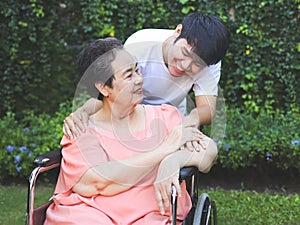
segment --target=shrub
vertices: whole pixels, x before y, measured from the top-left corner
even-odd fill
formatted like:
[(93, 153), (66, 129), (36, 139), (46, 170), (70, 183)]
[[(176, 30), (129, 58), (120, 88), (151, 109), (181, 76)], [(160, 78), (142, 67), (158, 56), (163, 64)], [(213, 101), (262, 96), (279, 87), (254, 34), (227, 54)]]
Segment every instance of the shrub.
[(300, 140), (299, 125), (300, 117), (299, 108), (291, 105), (291, 110), (285, 114), (278, 110), (273, 116), (263, 111), (255, 116), (251, 113), (246, 112), (242, 112), (238, 109), (227, 109), (227, 117), (226, 136), (219, 143), (219, 163), (224, 167), (230, 168), (247, 167), (251, 167), (264, 168), (268, 166), (272, 166), (284, 170), (291, 168), (295, 168), (300, 172), (300, 164), (299, 160), (300, 156)]
[[(300, 172), (300, 143), (299, 124), (294, 121), (300, 121), (300, 114), (298, 108), (291, 106), (292, 110), (286, 114), (277, 111), (271, 118), (269, 114), (263, 112), (258, 114), (254, 117), (252, 114), (235, 109), (227, 108), (227, 119), (226, 136), (222, 139), (220, 133), (216, 132), (219, 128), (224, 129), (218, 126), (213, 129), (209, 126), (204, 126), (204, 133), (218, 139), (219, 149), (219, 155), (218, 162), (222, 167), (235, 169), (243, 167), (250, 167), (265, 168), (269, 166), (277, 167), (278, 169), (285, 170), (289, 168), (294, 168)], [(62, 136), (62, 122), (66, 116), (71, 112), (71, 103), (60, 104), (60, 109), (52, 116), (45, 114), (35, 115), (32, 111), (28, 112), (22, 121), (17, 121), (14, 117), (14, 113), (7, 113), (5, 117), (0, 121), (0, 131), (2, 135), (0, 145), (0, 180), (6, 179), (10, 177), (28, 177), (32, 169), (32, 162), (35, 157), (43, 153), (60, 147), (59, 143)]]
[(46, 114), (35, 115), (32, 111), (27, 112), (22, 121), (17, 121), (13, 113), (9, 112), (0, 120), (0, 131), (2, 135), (0, 145), (0, 158), (1, 160), (0, 165), (0, 180), (2, 180), (11, 177), (28, 177), (28, 176), (33, 168), (32, 163), (35, 157), (46, 152), (60, 147), (60, 140), (62, 136), (62, 122), (66, 116), (71, 112), (70, 103), (65, 103), (60, 105), (59, 111), (53, 116)]
[(144, 28), (175, 28), (185, 15), (194, 11), (210, 14), (217, 14), (225, 21), (231, 33), (231, 44), (227, 55), (223, 61), (221, 83), (228, 104), (234, 107), (243, 108), (257, 113), (260, 109), (272, 112), (278, 108), (288, 111), (291, 103), (296, 102), (299, 108), (300, 103), (297, 94), (300, 87), (298, 82), (300, 45), (299, 40), (299, 4), (298, 0), (285, 1), (281, 0), (249, 1), (234, 0), (230, 1), (186, 0), (170, 1), (138, 0), (118, 0), (104, 1), (94, 0), (82, 1), (78, 0), (68, 1), (18, 1), (8, 0), (0, 2), (1, 37), (0, 66), (1, 75), (0, 80), (0, 96), (3, 102), (0, 112), (0, 118), (4, 115), (6, 111), (12, 111), (18, 116), (22, 116), (22, 109), (32, 109), (36, 112), (55, 112), (57, 108), (57, 102), (61, 102), (71, 97), (77, 80), (74, 74), (74, 64), (76, 56), (83, 44), (95, 39), (107, 36), (115, 36), (123, 41), (131, 34), (137, 30)]

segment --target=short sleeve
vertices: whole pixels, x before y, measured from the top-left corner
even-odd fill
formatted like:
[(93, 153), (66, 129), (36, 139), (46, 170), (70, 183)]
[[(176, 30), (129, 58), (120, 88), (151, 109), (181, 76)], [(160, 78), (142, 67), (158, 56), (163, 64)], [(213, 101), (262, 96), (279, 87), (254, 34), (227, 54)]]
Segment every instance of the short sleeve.
[(108, 160), (107, 155), (105, 151), (100, 144), (97, 132), (92, 129), (87, 129), (86, 133), (83, 133), (77, 138), (73, 140), (69, 140), (67, 137), (63, 137), (61, 144), (63, 148), (62, 151), (62, 158), (59, 177), (58, 178), (56, 189), (55, 193), (63, 193), (69, 191), (80, 179), (88, 169), (92, 167), (100, 164)]
[(199, 77), (195, 82), (193, 88), (193, 90), (195, 94), (195, 96), (204, 95), (213, 95), (217, 96), (218, 92), (218, 84), (220, 79), (221, 73), (221, 61), (217, 63), (217, 64), (206, 67), (201, 73)]
[(170, 105), (164, 104), (163, 103), (160, 107), (161, 113), (166, 125), (168, 133), (170, 133), (173, 128), (178, 125), (181, 124), (183, 118), (183, 114), (175, 107)]

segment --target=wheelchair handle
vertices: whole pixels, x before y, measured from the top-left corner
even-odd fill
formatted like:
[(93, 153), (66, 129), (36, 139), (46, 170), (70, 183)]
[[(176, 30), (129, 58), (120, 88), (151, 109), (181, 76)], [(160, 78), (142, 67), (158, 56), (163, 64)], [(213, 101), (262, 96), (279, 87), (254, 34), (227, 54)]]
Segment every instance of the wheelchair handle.
[(60, 163), (62, 156), (61, 149), (57, 149), (43, 154), (37, 157), (33, 162), (34, 166), (41, 167), (45, 167), (50, 166), (57, 163)]
[(181, 168), (180, 172), (179, 177), (180, 182), (192, 176), (197, 174), (198, 173), (198, 169), (194, 166), (188, 166), (190, 167), (185, 167)]

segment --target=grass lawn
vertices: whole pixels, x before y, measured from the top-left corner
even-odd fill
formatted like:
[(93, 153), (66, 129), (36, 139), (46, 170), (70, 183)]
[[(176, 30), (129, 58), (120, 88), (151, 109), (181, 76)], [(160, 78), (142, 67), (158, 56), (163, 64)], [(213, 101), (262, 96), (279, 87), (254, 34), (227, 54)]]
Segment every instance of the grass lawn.
[[(251, 224), (264, 225), (300, 225), (300, 194), (294, 194), (290, 195), (280, 194), (259, 193), (252, 191), (242, 191), (218, 189), (212, 189), (208, 190), (205, 190), (217, 204), (218, 216), (218, 225), (247, 225)], [(27, 195), (27, 186), (4, 186), (0, 185), (0, 225), (25, 225), (25, 218)], [(49, 195), (53, 191), (52, 187), (41, 186), (37, 188), (37, 201), (40, 202), (46, 201)]]

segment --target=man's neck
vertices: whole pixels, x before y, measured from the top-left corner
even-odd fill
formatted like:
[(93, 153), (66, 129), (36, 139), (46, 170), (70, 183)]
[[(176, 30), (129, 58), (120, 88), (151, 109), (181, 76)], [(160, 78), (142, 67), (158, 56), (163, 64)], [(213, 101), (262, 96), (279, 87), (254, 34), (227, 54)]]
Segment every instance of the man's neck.
[(175, 38), (172, 36), (171, 36), (165, 40), (162, 45), (162, 49), (163, 59), (166, 66), (168, 67), (168, 51), (169, 47), (173, 42)]

